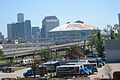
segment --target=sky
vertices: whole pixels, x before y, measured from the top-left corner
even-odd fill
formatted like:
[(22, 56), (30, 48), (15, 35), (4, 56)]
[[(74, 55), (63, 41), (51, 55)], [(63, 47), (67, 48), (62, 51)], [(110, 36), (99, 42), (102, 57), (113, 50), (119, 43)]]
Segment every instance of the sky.
[(0, 33), (1, 31), (6, 38), (7, 36), (7, 25), (8, 23), (17, 22), (17, 14), (19, 13), (23, 13), (24, 15), (24, 19), (27, 20), (27, 19), (31, 20), (32, 26), (39, 26), (41, 29), (42, 25), (42, 21), (45, 16), (57, 16), (57, 17), (60, 21), (60, 25), (64, 24), (67, 22), (74, 22), (78, 20), (84, 21), (85, 25), (86, 24), (92, 25), (99, 28), (100, 29), (102, 29), (106, 27), (106, 25), (110, 24), (111, 25), (118, 24), (118, 13), (120, 13), (120, 0), (0, 0)]

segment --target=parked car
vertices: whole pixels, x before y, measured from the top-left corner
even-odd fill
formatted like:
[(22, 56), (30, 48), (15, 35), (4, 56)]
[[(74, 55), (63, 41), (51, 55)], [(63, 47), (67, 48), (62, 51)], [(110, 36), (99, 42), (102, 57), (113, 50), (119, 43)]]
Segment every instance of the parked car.
[(14, 67), (3, 67), (1, 68), (0, 69), (2, 72), (9, 72), (10, 73), (15, 71), (17, 69)]

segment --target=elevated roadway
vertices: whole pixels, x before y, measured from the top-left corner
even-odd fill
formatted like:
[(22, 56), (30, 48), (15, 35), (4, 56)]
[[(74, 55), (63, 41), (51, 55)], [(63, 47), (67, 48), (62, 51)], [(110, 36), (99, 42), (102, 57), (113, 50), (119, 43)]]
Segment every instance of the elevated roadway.
[(34, 54), (32, 53), (42, 49), (51, 49), (60, 48), (69, 47), (71, 45), (82, 45), (80, 46), (84, 45), (84, 42), (82, 41), (80, 42), (76, 42), (72, 43), (64, 44), (57, 45), (49, 43), (45, 43), (39, 44), (41, 43), (36, 43), (32, 44), (34, 43), (30, 44), (5, 44), (1, 46), (5, 47), (1, 50), (5, 52), (3, 53), (7, 56), (14, 56), (17, 55), (15, 56), (20, 55), (18, 56), (22, 55), (20, 56), (25, 55)]

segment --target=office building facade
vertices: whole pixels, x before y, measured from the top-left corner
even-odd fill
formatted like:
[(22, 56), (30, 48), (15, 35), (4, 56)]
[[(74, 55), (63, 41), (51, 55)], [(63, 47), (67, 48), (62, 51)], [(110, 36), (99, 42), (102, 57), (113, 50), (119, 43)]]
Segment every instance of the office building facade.
[(118, 16), (119, 28), (119, 33), (120, 31), (120, 14), (119, 12)]
[(120, 39), (114, 39), (110, 40), (106, 40), (105, 43), (105, 49), (106, 61), (108, 62), (112, 62), (119, 63), (120, 61)]
[(24, 25), (24, 29), (25, 37), (25, 41), (30, 42), (31, 42), (31, 34), (32, 36), (31, 31), (31, 21), (29, 20), (25, 20)]
[(20, 23), (17, 23), (7, 24), (7, 30), (8, 34), (7, 32), (8, 36), (8, 40), (12, 40), (12, 41), (17, 39), (18, 40), (21, 42), (24, 42), (25, 38), (24, 33), (25, 35), (24, 30), (24, 22)]
[(55, 16), (47, 16), (43, 19), (42, 23), (41, 36), (41, 38), (48, 38), (48, 32), (54, 28), (58, 26), (59, 26), (59, 21), (57, 17)]
[(40, 28), (38, 27), (32, 27), (32, 39), (36, 39), (40, 38)]
[(24, 22), (24, 14), (20, 13), (18, 13), (17, 16), (17, 22), (20, 23)]
[(15, 23), (7, 24), (7, 32), (8, 40), (10, 40), (15, 41), (16, 39), (20, 42), (30, 42), (32, 37), (31, 28), (31, 21), (29, 20), (25, 20), (24, 22), (24, 14), (20, 13), (18, 13), (17, 16), (17, 23)]
[(0, 42), (3, 42), (4, 40), (4, 36), (0, 31)]
[(7, 34), (8, 40), (13, 40), (13, 36), (12, 27), (14, 23), (10, 23), (12, 24), (7, 24)]

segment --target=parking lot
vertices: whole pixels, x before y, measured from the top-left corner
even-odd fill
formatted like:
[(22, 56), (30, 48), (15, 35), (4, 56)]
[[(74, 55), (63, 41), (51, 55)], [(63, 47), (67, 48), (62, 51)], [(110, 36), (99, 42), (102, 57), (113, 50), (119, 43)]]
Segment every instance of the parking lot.
[[(119, 70), (120, 70), (120, 63), (107, 63), (106, 65), (101, 68), (98, 68), (98, 73), (95, 73), (87, 77), (90, 77), (91, 80), (94, 80), (96, 78), (109, 78), (108, 73), (110, 72), (112, 78), (112, 76), (113, 72)], [(0, 79), (5, 78), (10, 78), (23, 77), (23, 73), (30, 69), (31, 68), (25, 68), (25, 69), (14, 71), (16, 72), (10, 73), (4, 73), (0, 72)], [(109, 69), (108, 67), (109, 64)]]
[(31, 68), (23, 68), (25, 69), (14, 71), (16, 72), (10, 73), (4, 73), (0, 72), (0, 80), (3, 78), (12, 78), (23, 77), (23, 73), (27, 71), (27, 70)]
[(113, 72), (116, 71), (120, 71), (120, 63), (107, 63), (106, 65), (101, 68), (98, 68), (98, 73), (95, 75), (90, 75), (90, 79), (93, 80), (96, 78), (109, 78), (108, 74), (110, 73), (110, 74), (113, 79)]

